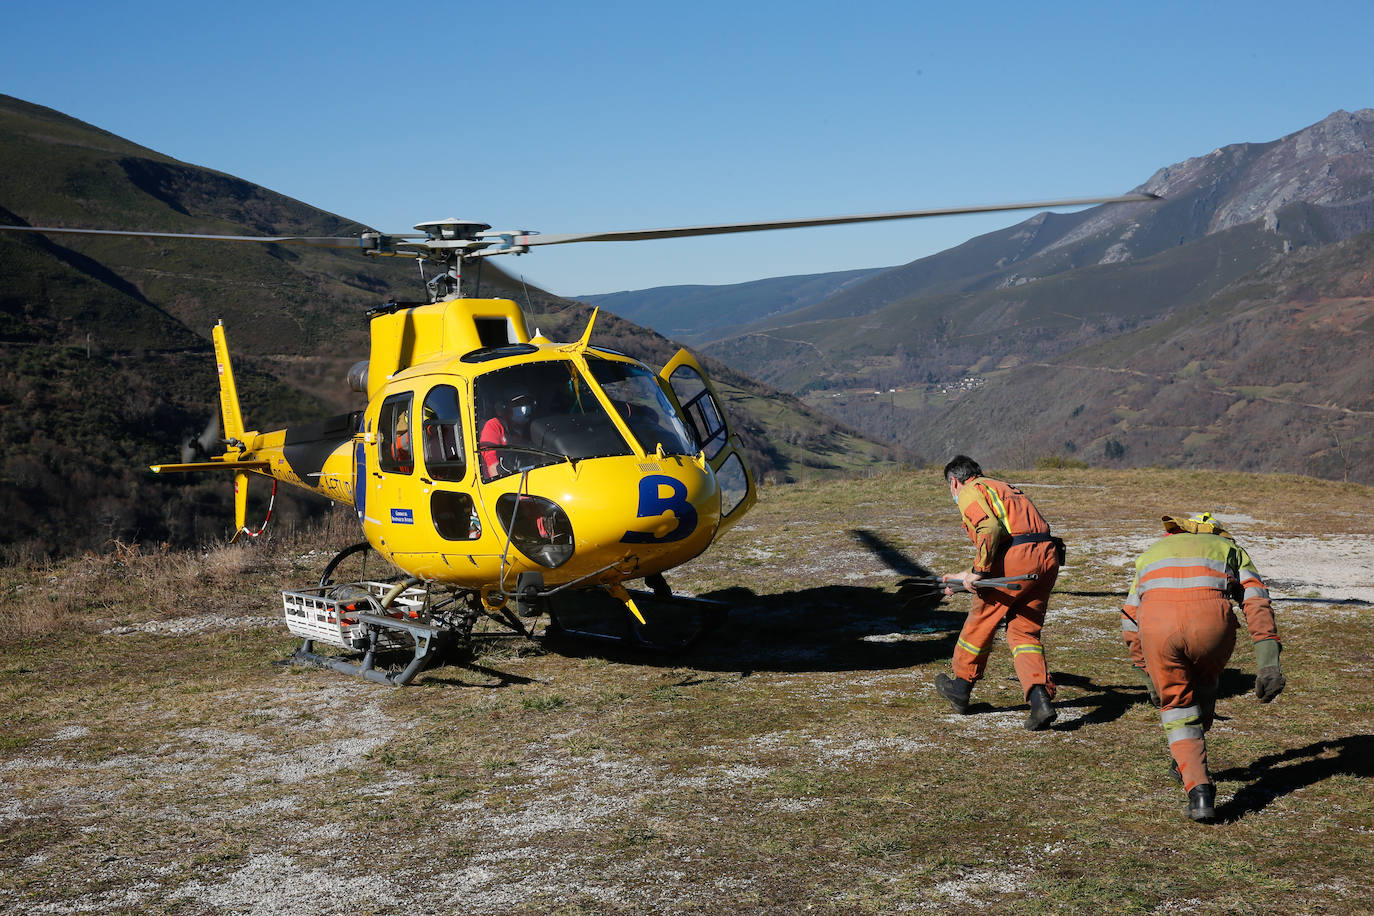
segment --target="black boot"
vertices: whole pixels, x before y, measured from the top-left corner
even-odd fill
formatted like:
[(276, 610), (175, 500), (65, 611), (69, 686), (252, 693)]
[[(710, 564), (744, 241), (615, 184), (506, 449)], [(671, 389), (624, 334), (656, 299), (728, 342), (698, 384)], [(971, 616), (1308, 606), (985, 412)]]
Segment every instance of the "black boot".
[(1023, 726), (1028, 730), (1036, 731), (1046, 729), (1057, 717), (1057, 710), (1053, 707), (1046, 689), (1043, 685), (1037, 685), (1032, 687), (1028, 695), (1028, 700), (1030, 707), (1030, 712)]
[(1177, 762), (1171, 760), (1170, 769), (1170, 775), (1173, 780), (1181, 784), (1182, 782), (1182, 775), (1178, 767)]
[(935, 679), (936, 692), (949, 701), (955, 712), (959, 714), (967, 714), (973, 682), (962, 678), (954, 679), (943, 673), (939, 673)]
[(1200, 783), (1188, 791), (1188, 816), (1195, 821), (1203, 823), (1213, 823), (1216, 818), (1215, 805), (1215, 786), (1210, 783)]

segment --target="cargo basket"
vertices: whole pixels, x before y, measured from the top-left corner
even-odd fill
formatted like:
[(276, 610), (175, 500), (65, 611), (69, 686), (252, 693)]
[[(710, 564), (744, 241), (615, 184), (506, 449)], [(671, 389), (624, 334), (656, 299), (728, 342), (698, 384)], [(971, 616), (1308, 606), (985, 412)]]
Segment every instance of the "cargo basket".
[[(290, 632), (298, 637), (347, 649), (362, 648), (368, 624), (360, 619), (361, 614), (382, 615), (381, 601), (393, 587), (393, 583), (366, 581), (346, 586), (336, 585), (309, 587), (282, 592), (285, 619)], [(396, 597), (386, 612), (387, 616), (411, 620), (424, 620), (426, 589), (413, 585)], [(379, 647), (383, 647), (392, 639), (384, 629), (380, 634)]]

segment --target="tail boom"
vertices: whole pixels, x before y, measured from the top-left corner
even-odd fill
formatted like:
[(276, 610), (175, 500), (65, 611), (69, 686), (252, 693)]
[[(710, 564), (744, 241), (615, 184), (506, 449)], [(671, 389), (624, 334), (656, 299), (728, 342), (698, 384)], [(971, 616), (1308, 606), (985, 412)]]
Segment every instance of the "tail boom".
[(221, 409), (225, 439), (232, 445), (237, 441), (241, 449), (245, 448), (243, 443), (245, 431), (224, 326), (221, 319), (212, 329), (219, 381)]

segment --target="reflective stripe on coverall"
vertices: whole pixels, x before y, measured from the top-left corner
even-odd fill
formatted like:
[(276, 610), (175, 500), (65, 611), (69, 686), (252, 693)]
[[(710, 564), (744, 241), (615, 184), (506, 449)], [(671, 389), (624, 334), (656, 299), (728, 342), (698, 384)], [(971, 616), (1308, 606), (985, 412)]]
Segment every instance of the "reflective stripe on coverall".
[(1147, 671), (1161, 698), (1161, 719), (1173, 757), (1183, 777), (1185, 792), (1200, 783), (1209, 783), (1204, 734), (1212, 723), (1219, 678), (1233, 651), (1238, 624), (1232, 609), (1232, 598), (1240, 600), (1253, 642), (1278, 639), (1268, 591), (1247, 553), (1230, 539), (1214, 534), (1175, 533), (1156, 541), (1136, 560), (1137, 574), (1122, 612), (1124, 637), (1135, 665)]
[(1035, 686), (1043, 685), (1052, 700), (1057, 690), (1049, 676), (1040, 638), (1050, 593), (1057, 577), (1058, 566), (1049, 526), (1028, 497), (1015, 487), (986, 477), (971, 478), (959, 489), (958, 502), (964, 529), (978, 552), (972, 570), (985, 577), (1012, 577), (1034, 573), (1039, 577), (1019, 592), (978, 588), (953, 653), (954, 676), (974, 683), (983, 675), (999, 623), (1007, 621), (1006, 637), (1024, 696)]

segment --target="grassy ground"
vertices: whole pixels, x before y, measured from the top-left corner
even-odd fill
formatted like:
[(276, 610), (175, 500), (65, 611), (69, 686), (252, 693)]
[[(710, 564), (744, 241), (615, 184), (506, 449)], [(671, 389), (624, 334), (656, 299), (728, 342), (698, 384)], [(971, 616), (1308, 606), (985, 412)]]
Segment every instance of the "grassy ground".
[[(1302, 478), (1154, 471), (1046, 470), (1006, 474), (1023, 485), (1070, 544), (1045, 634), (1062, 715), (1051, 731), (1030, 734), (1005, 645), (998, 646), (969, 716), (953, 716), (930, 684), (945, 669), (967, 598), (953, 597), (934, 613), (904, 613), (893, 600), (896, 580), (917, 563), (944, 573), (965, 567), (970, 553), (937, 471), (769, 489), (743, 524), (670, 581), (679, 590), (731, 600), (730, 620), (706, 642), (678, 657), (647, 656), (580, 642), (549, 647), (493, 638), (473, 664), (434, 668), (408, 689), (387, 688), (325, 670), (279, 665), (295, 644), (276, 619), (275, 590), (312, 581), (347, 531), (182, 556), (124, 552), (67, 565), (7, 571), (0, 701), (0, 911), (7, 913), (897, 913), (1374, 913), (1374, 678), (1374, 608), (1319, 600), (1374, 589), (1369, 526), (1374, 490)], [(1253, 699), (1253, 655), (1243, 638), (1226, 676), (1209, 745), (1223, 823), (1203, 827), (1185, 818), (1183, 793), (1169, 778), (1162, 730), (1125, 660), (1116, 613), (1134, 554), (1157, 535), (1159, 514), (1213, 509), (1258, 557), (1273, 557), (1276, 602), (1289, 689), (1270, 706)]]

